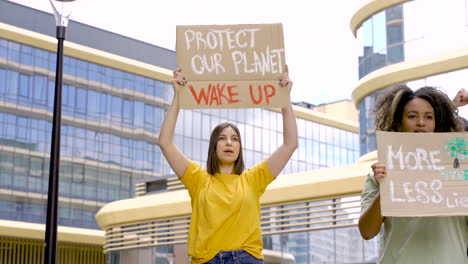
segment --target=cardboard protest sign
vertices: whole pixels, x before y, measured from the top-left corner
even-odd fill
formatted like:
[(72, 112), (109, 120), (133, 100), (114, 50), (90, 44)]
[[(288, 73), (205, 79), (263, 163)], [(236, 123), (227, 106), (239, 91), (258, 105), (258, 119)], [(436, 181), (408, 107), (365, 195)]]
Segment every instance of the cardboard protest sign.
[(445, 216), (468, 215), (468, 133), (461, 132), (451, 133), (409, 133), (377, 131), (378, 155), (379, 162), (385, 164), (387, 169), (387, 174), (380, 186), (382, 216)]
[(181, 108), (187, 109), (200, 108), (245, 108), (268, 107), (286, 107), (290, 102), (289, 91), (290, 87), (279, 87), (279, 77), (286, 66), (282, 24), (253, 24), (251, 25), (213, 25), (191, 26), (177, 26), (177, 39), (176, 44), (177, 64), (182, 71), (188, 81), (187, 85), (180, 87), (179, 103)]

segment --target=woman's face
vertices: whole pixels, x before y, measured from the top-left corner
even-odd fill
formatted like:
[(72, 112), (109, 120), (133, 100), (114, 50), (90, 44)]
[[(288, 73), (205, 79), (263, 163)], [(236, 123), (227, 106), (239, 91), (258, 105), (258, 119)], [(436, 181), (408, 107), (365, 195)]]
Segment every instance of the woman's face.
[(237, 133), (232, 127), (228, 126), (222, 130), (217, 140), (216, 151), (217, 156), (219, 164), (233, 164), (237, 159), (239, 155), (240, 151), (240, 139)]
[(434, 132), (435, 128), (435, 117), (434, 110), (430, 103), (423, 99), (419, 98), (414, 98), (408, 102), (405, 106), (403, 111), (403, 115), (401, 124), (399, 128), (399, 132)]

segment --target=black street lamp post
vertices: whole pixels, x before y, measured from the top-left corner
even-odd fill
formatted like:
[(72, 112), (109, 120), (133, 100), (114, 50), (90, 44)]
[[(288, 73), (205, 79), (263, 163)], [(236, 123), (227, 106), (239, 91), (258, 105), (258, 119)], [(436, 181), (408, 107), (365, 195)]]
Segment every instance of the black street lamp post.
[[(45, 240), (45, 245), (44, 264), (52, 264), (56, 263), (57, 242), (58, 200), (59, 186), (60, 152), (61, 109), (62, 95), (63, 60), (63, 47), (68, 19), (71, 13), (68, 9), (70, 4), (76, 0), (53, 0), (55, 1), (49, 0), (53, 9), (56, 22), (56, 37), (58, 41), (55, 83), (55, 93), (53, 114), (52, 127), (51, 149), (49, 175), (48, 195)], [(62, 4), (58, 8), (54, 4), (54, 2)]]

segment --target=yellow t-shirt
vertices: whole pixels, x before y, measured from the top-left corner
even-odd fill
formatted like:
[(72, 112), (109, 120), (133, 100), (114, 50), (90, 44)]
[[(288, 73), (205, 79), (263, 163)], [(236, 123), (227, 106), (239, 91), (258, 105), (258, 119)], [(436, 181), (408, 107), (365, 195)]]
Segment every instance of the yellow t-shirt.
[(220, 251), (245, 250), (256, 258), (263, 259), (262, 250), (263, 246), (260, 225), (261, 212), (259, 198), (264, 192), (268, 184), (274, 180), (264, 160), (255, 166), (246, 170), (239, 175), (235, 174), (219, 174), (211, 175), (197, 163), (190, 161), (187, 169), (181, 180), (188, 190), (191, 198), (192, 214), (188, 239), (188, 254), (192, 257), (191, 264), (205, 263), (210, 260)]

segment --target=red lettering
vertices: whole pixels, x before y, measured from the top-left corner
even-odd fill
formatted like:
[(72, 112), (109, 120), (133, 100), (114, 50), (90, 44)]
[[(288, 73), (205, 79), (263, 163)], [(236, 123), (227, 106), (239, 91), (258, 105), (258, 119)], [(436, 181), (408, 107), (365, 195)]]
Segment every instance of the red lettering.
[[(203, 104), (210, 105), (214, 105), (218, 106), (224, 103), (228, 104), (237, 103), (241, 101), (237, 98), (233, 98), (240, 94), (233, 90), (238, 87), (237, 85), (227, 86), (226, 83), (217, 83), (215, 84), (208, 84), (208, 88), (200, 88), (197, 94), (196, 90), (193, 85), (189, 84), (189, 89), (193, 97), (198, 105)], [(260, 97), (259, 103), (262, 99), (262, 94), (261, 87), (259, 87)]]
[(262, 94), (261, 86), (259, 85), (258, 87), (259, 97), (257, 101), (254, 97), (253, 90), (253, 85), (249, 85), (250, 96), (252, 101), (252, 103), (256, 104), (260, 104), (262, 100), (263, 95)]
[[(276, 88), (272, 85), (266, 85), (264, 86), (264, 90), (266, 102), (268, 105), (270, 102), (269, 98), (274, 96), (276, 92), (275, 89)], [(268, 88), (270, 88), (270, 93), (268, 92), (269, 90)]]
[(207, 103), (208, 105), (208, 97), (210, 93), (211, 88), (209, 85), (208, 92), (205, 92), (205, 89), (203, 88), (200, 89), (198, 96), (193, 86), (191, 85), (189, 85), (189, 88), (194, 98), (198, 105), (200, 105), (201, 100), (204, 99), (206, 105)]
[(238, 93), (233, 92), (232, 90), (233, 88), (237, 88), (237, 85), (231, 85), (233, 86), (229, 86), (227, 87), (228, 91), (228, 94), (230, 98), (230, 102), (228, 103), (236, 103), (241, 101), (238, 99), (233, 99), (233, 96), (238, 96)]
[(226, 85), (226, 84), (223, 83), (221, 87), (220, 88), (220, 84), (218, 82), (217, 87), (218, 94), (220, 101), (222, 105), (222, 100), (224, 97), (226, 101), (227, 100), (228, 105), (231, 101), (230, 98), (229, 98), (225, 95), (223, 93), (224, 89)]
[(209, 83), (209, 88), (213, 88), (211, 90), (210, 97), (211, 95), (210, 104), (211, 105), (212, 105), (214, 100), (216, 103), (216, 105), (220, 105), (220, 98), (218, 96), (216, 87), (215, 87), (210, 84)]

